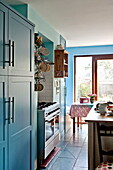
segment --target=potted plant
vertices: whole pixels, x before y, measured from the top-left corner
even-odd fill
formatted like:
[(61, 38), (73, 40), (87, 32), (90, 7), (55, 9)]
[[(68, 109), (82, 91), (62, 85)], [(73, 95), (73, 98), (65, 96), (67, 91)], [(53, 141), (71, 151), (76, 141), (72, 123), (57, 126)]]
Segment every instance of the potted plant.
[(93, 103), (94, 103), (95, 99), (95, 97), (98, 95), (94, 94), (90, 94), (88, 95), (90, 98), (90, 102)]

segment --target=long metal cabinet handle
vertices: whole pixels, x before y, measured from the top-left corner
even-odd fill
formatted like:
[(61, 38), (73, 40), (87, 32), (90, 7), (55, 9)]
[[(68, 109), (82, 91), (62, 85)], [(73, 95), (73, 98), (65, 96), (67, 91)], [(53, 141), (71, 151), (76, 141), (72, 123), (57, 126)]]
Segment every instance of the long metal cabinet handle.
[(8, 119), (8, 124), (12, 123), (10, 122), (10, 118), (11, 106), (11, 98), (9, 96), (9, 100), (8, 111), (8, 117), (9, 121)]
[(12, 102), (11, 100), (12, 104), (12, 115), (11, 120), (12, 118), (12, 123), (16, 122), (15, 121), (15, 117), (14, 104), (14, 97), (12, 97)]
[(9, 66), (11, 66), (11, 41), (10, 39), (8, 44), (4, 44), (8, 46), (9, 46), (9, 61), (4, 61), (5, 63), (9, 63)]
[(8, 120), (8, 118), (6, 118), (6, 105), (5, 92), (5, 82), (3, 82), (3, 110), (4, 120), (4, 124), (6, 124), (6, 120)]
[(11, 40), (9, 40), (9, 66), (11, 66)]
[[(10, 103), (11, 99), (9, 96), (8, 100), (6, 100), (4, 101), (5, 105), (4, 103), (5, 116), (5, 121), (8, 121), (8, 124), (10, 124), (10, 105), (11, 101)], [(8, 117), (6, 117), (6, 111), (5, 106), (6, 108), (5, 104), (8, 103)]]
[[(15, 122), (15, 118), (14, 105), (14, 97), (9, 97), (7, 101), (6, 99), (4, 103), (8, 103), (8, 117), (6, 117), (6, 111), (5, 106), (4, 104), (5, 116), (5, 121), (8, 121), (8, 124), (11, 124), (11, 119), (13, 124)], [(12, 112), (12, 117), (11, 115)], [(11, 104), (12, 102), (12, 106)]]
[(14, 41), (12, 41), (12, 46), (11, 44), (12, 48), (12, 65), (14, 68), (14, 49), (15, 45), (14, 47)]

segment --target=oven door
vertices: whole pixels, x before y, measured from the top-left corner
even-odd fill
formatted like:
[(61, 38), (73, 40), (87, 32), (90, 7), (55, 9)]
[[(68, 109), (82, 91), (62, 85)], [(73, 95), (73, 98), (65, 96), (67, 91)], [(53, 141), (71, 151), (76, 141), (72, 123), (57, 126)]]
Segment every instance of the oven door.
[(59, 111), (57, 111), (50, 115), (45, 118), (45, 153), (44, 158), (46, 158), (49, 154), (55, 147), (56, 145), (59, 141)]
[(45, 142), (46, 142), (51, 139), (54, 135), (54, 117), (53, 117), (49, 119), (46, 119), (45, 122)]
[(55, 117), (54, 128), (54, 136), (58, 135), (59, 133), (59, 115), (58, 113)]

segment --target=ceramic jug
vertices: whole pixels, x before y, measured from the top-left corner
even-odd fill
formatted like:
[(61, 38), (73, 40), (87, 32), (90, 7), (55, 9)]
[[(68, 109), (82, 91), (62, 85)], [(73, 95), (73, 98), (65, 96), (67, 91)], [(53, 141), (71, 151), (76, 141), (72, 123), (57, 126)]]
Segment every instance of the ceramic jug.
[(99, 106), (99, 111), (101, 115), (105, 115), (107, 113), (107, 109), (108, 105), (107, 103), (100, 103)]

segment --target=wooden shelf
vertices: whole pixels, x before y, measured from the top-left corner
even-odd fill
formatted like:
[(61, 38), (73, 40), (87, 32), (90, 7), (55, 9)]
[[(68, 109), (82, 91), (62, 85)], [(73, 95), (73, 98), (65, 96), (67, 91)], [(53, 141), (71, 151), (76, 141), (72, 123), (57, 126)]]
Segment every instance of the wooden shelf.
[(68, 52), (65, 50), (55, 50), (55, 62), (54, 73), (54, 77), (57, 78), (61, 78), (68, 77)]

